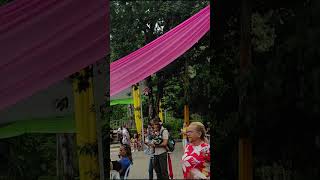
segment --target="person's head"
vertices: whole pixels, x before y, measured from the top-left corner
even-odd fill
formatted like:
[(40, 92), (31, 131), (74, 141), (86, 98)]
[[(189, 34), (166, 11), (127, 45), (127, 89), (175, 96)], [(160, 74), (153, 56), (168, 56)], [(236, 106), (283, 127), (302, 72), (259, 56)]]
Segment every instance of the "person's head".
[(151, 123), (153, 130), (158, 131), (161, 129), (161, 125), (160, 122), (161, 120), (160, 119), (156, 117), (157, 118), (152, 119), (151, 122)]
[(192, 122), (187, 128), (187, 134), (188, 138), (191, 143), (193, 142), (204, 141), (205, 139), (205, 135), (206, 131), (205, 130), (205, 126), (200, 122)]
[(128, 157), (132, 163), (132, 158), (131, 149), (130, 145), (124, 144), (120, 146), (120, 149), (119, 153), (120, 157)]

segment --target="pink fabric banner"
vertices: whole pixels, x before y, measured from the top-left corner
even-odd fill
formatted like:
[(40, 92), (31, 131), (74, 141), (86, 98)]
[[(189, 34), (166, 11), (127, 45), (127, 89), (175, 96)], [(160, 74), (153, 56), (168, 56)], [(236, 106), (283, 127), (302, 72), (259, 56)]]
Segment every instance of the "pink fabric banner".
[(109, 51), (109, 31), (108, 27), (109, 23), (109, 2), (104, 0), (17, 0), (4, 6), (0, 7), (0, 109), (7, 107), (57, 82), (91, 64), (105, 57)]
[(129, 87), (137, 83), (163, 68), (169, 64), (188, 50), (204, 36), (210, 29), (210, 6), (208, 6), (176, 27), (171, 30), (145, 46), (130, 54), (112, 63), (110, 67), (110, 95), (113, 96), (119, 93)]

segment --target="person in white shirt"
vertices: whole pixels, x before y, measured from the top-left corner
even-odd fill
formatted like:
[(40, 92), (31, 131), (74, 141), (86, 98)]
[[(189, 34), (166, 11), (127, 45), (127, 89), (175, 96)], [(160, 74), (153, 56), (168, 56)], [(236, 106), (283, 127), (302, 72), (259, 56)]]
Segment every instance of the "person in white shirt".
[(151, 147), (154, 147), (155, 151), (154, 152), (154, 168), (156, 172), (157, 176), (157, 179), (169, 179), (168, 172), (167, 159), (168, 155), (167, 152), (167, 145), (169, 137), (169, 134), (168, 130), (163, 127), (160, 123), (161, 122), (159, 118), (154, 118), (151, 122), (154, 131), (156, 136), (152, 141), (150, 144)]
[(122, 145), (122, 130), (123, 130), (122, 126), (120, 127), (119, 127), (117, 131), (118, 136), (118, 140)]
[(153, 163), (154, 157), (154, 148), (150, 146), (150, 144), (152, 141), (154, 135), (153, 132), (151, 125), (152, 124), (148, 125), (148, 128), (146, 128), (146, 132), (147, 132), (145, 135), (145, 144), (146, 144), (148, 148), (145, 150), (145, 154), (149, 155), (149, 161), (148, 170), (149, 176), (149, 180), (153, 179), (153, 173), (154, 167), (153, 165), (154, 161)]
[(130, 139), (129, 130), (128, 132), (127, 127), (125, 124), (122, 131), (122, 144), (126, 144), (130, 146)]

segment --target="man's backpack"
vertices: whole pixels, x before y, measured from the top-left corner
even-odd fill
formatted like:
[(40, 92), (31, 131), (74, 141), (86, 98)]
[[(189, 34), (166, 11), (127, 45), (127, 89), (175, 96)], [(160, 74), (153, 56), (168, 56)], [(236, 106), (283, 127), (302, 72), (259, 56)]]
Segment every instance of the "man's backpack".
[[(173, 152), (175, 148), (175, 143), (176, 145), (174, 138), (173, 140), (172, 135), (171, 137), (169, 132), (169, 134), (167, 146), (168, 152)], [(162, 134), (165, 129), (166, 131), (165, 127), (160, 133), (160, 134), (162, 138)]]

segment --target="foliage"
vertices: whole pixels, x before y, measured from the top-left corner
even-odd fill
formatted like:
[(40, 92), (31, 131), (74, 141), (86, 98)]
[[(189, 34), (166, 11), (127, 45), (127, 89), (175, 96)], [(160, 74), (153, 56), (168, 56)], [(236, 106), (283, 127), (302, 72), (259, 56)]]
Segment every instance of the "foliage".
[(167, 128), (171, 136), (175, 139), (181, 139), (180, 131), (183, 125), (183, 119), (181, 119), (173, 117), (173, 112), (169, 112), (166, 114), (168, 114), (164, 124), (162, 125), (166, 128)]
[(0, 6), (4, 5), (14, 0), (0, 0)]
[[(297, 3), (277, 2), (273, 6), (267, 1), (250, 1), (253, 7), (252, 18), (252, 62), (248, 75), (240, 77), (238, 63), (239, 65), (240, 8), (236, 1), (228, 0), (218, 9), (228, 15), (223, 17), (226, 23), (220, 34), (221, 40), (216, 42), (213, 50), (214, 68), (212, 79), (221, 79), (222, 89), (216, 98), (212, 99), (213, 106), (212, 111), (215, 141), (214, 142), (216, 157), (214, 166), (219, 167), (214, 175), (214, 179), (235, 179), (237, 175), (237, 164), (233, 163), (237, 161), (237, 140), (239, 136), (239, 96), (244, 87), (249, 105), (245, 111), (253, 118), (246, 119), (251, 131), (251, 135), (254, 140), (254, 163), (256, 172), (275, 164), (279, 167), (283, 167), (284, 172), (297, 173), (287, 178), (289, 179), (311, 177), (308, 179), (318, 179), (320, 175), (312, 174), (306, 169), (319, 166), (319, 158), (314, 141), (320, 129), (315, 127), (316, 119), (320, 117), (318, 107), (320, 102), (319, 95), (319, 47), (318, 43), (319, 35), (319, 22), (315, 20), (320, 16), (319, 11), (320, 5), (318, 1), (301, 1)], [(237, 4), (230, 8), (229, 4)], [(215, 26), (222, 27), (220, 23)], [(221, 88), (217, 86), (210, 89)]]
[(35, 134), (31, 135), (25, 134), (25, 135), (3, 140), (1, 141), (8, 147), (8, 151), (5, 161), (0, 164), (7, 162), (7, 169), (0, 173), (1, 176), (13, 177), (14, 178), (32, 179), (36, 179), (41, 176), (54, 176), (56, 173), (56, 143), (56, 136), (48, 134), (46, 135), (39, 134)]
[[(208, 4), (208, 1), (130, 1), (126, 2), (122, 1), (111, 1), (111, 60), (114, 61), (134, 51), (165, 33), (197, 12)], [(143, 103), (143, 117), (150, 117), (150, 112), (149, 105), (158, 106), (154, 103), (159, 100), (159, 97), (163, 97), (163, 108), (175, 111), (175, 117), (182, 117), (183, 106), (187, 102), (184, 98), (184, 84), (186, 84), (184, 78), (185, 71), (188, 71), (189, 76), (194, 80), (189, 88), (195, 90), (191, 92), (196, 95), (190, 104), (196, 103), (193, 109), (196, 112), (200, 111), (207, 106), (207, 100), (200, 103), (196, 99), (200, 97), (202, 101), (207, 99), (203, 97), (208, 96), (207, 85), (202, 79), (209, 79), (209, 71), (207, 58), (209, 55), (209, 37), (207, 36), (193, 48), (185, 55), (179, 58), (174, 62), (152, 76), (148, 87), (152, 89), (152, 96), (158, 97), (155, 102), (148, 101)], [(184, 69), (185, 60), (191, 63), (187, 70)], [(200, 113), (205, 113), (205, 109)]]
[(115, 129), (119, 128), (114, 125), (114, 122), (115, 124), (117, 120), (119, 122), (127, 121), (129, 120), (128, 115), (128, 106), (126, 105), (113, 105), (115, 106), (110, 106), (111, 111), (110, 112), (110, 122), (111, 128)]
[(111, 13), (110, 17), (111, 21), (111, 61), (114, 61), (130, 53), (148, 43), (146, 35), (153, 39), (160, 36), (165, 32), (174, 27), (202, 8), (206, 4), (209, 2), (205, 1), (200, 2), (186, 1), (137, 1), (111, 1), (111, 6), (110, 7)]

